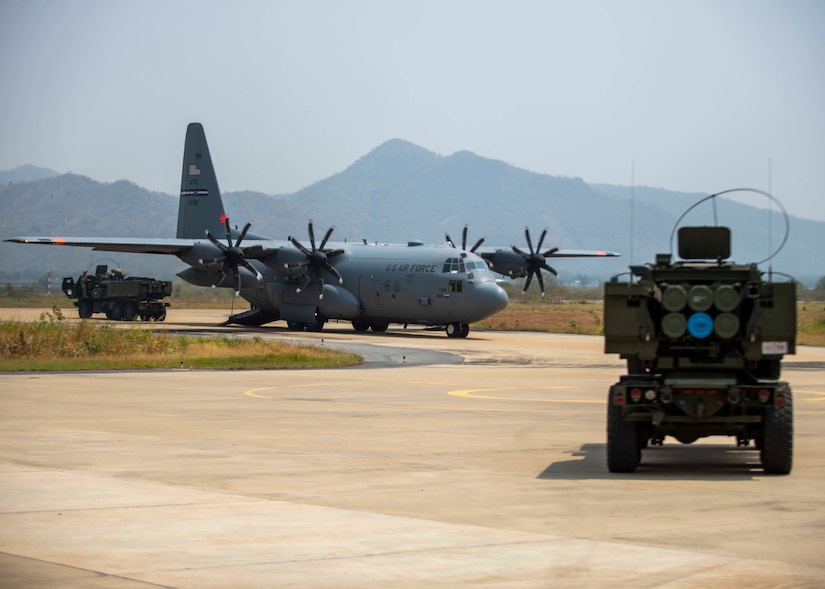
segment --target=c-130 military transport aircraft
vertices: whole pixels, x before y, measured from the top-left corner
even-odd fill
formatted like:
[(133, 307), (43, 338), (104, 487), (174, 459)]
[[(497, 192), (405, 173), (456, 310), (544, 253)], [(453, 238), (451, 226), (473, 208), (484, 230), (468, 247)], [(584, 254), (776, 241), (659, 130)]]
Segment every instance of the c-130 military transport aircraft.
[(15, 237), (5, 241), (20, 243), (88, 247), (101, 251), (174, 255), (191, 266), (177, 275), (193, 285), (231, 287), (252, 305), (250, 310), (230, 317), (226, 323), (257, 325), (284, 319), (290, 329), (320, 331), (328, 319), (351, 321), (355, 331), (385, 331), (390, 323), (444, 326), (448, 337), (467, 337), (470, 323), (482, 320), (507, 307), (508, 295), (497, 283), (491, 271), (511, 277), (527, 277), (525, 292), (534, 275), (545, 294), (541, 270), (557, 274), (544, 260), (549, 257), (599, 257), (620, 255), (612, 252), (550, 249), (541, 253), (544, 230), (534, 251), (529, 230), (525, 230), (529, 253), (516, 248), (480, 248), (483, 238), (467, 250), (465, 226), (460, 249), (446, 236), (447, 244), (438, 246), (411, 242), (405, 245), (372, 245), (364, 243), (330, 243), (331, 227), (317, 244), (311, 220), (308, 226), (309, 247), (294, 237), (280, 242), (249, 233), (250, 222), (239, 231), (231, 226), (223, 205), (202, 124), (190, 123), (186, 132), (176, 239), (155, 238)]

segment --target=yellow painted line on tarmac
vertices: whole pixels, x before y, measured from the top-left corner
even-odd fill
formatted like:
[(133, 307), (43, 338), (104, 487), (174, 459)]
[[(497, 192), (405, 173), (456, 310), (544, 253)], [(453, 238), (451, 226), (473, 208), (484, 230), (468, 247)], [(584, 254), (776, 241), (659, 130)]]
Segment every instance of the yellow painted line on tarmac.
[(311, 384), (293, 384), (281, 386), (267, 387), (262, 387), (255, 389), (249, 389), (248, 391), (244, 391), (244, 395), (245, 395), (259, 399), (268, 399), (276, 401), (288, 401), (292, 399), (283, 399), (280, 397), (272, 397), (268, 395), (263, 395), (259, 394), (259, 391), (273, 391), (289, 389), (295, 389), (320, 386), (318, 382)]
[[(459, 397), (475, 399), (498, 400), (553, 403), (571, 403), (594, 404), (603, 404), (604, 400), (572, 399), (555, 399), (528, 397), (516, 397), (503, 394), (488, 394), (493, 392), (522, 391), (526, 389), (519, 387), (497, 387), (495, 388), (486, 388), (468, 389), (449, 391), (447, 395)], [(530, 390), (570, 390), (575, 387), (570, 386), (554, 386), (550, 387), (530, 387)]]
[[(794, 400), (804, 402), (825, 402), (825, 392), (811, 390), (801, 389), (795, 389), (792, 387), (792, 391), (795, 397)], [(798, 394), (802, 394), (813, 395), (818, 398), (799, 398)]]
[[(329, 383), (313, 383), (309, 384), (274, 386), (255, 388), (244, 391), (244, 395), (259, 399), (292, 403), (331, 404), (374, 408), (372, 409), (387, 408), (399, 411), (416, 411), (427, 410), (450, 411), (511, 412), (526, 412), (545, 411), (536, 408), (519, 410), (511, 408), (507, 409), (497, 408), (491, 405), (473, 408), (461, 407), (423, 407), (417, 404), (412, 406), (376, 403), (368, 403), (353, 401), (330, 399), (302, 399), (284, 395), (290, 390), (302, 388), (322, 387)], [(570, 404), (581, 403), (594, 403), (603, 404), (603, 401), (576, 399), (548, 399), (478, 394), (486, 392), (499, 391), (503, 392), (525, 390), (519, 387), (499, 387), (497, 388), (457, 390), (447, 392), (449, 396), (477, 399), (513, 401), (521, 402), (564, 403)], [(570, 390), (575, 388), (570, 386), (558, 386), (554, 387), (532, 387), (527, 390)], [(442, 385), (445, 383), (428, 383)]]

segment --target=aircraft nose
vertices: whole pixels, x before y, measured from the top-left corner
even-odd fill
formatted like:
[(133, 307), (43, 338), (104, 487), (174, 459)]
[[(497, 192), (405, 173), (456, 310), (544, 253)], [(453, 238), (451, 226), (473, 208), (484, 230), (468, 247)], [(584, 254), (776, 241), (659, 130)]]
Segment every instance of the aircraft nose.
[(485, 282), (475, 286), (476, 295), (479, 306), (483, 310), (485, 317), (503, 310), (507, 305), (509, 301), (507, 294), (504, 289), (494, 282)]

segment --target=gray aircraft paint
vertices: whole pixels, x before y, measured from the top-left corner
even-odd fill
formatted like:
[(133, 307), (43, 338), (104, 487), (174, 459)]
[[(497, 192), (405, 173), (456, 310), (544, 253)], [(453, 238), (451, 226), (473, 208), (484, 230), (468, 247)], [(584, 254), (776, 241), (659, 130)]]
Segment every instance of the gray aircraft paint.
[(96, 250), (174, 255), (191, 266), (177, 275), (197, 286), (235, 287), (253, 308), (230, 318), (231, 322), (258, 325), (283, 318), (294, 329), (319, 329), (330, 319), (349, 320), (357, 330), (383, 331), (389, 323), (443, 325), (450, 337), (466, 337), (470, 323), (482, 320), (505, 308), (509, 298), (497, 283), (490, 269), (512, 277), (539, 277), (541, 269), (553, 271), (544, 261), (546, 257), (599, 257), (619, 255), (611, 252), (551, 249), (540, 254), (544, 231), (534, 254), (528, 230), (524, 231), (531, 257), (516, 248), (485, 248), (449, 245), (397, 244), (373, 244), (330, 242), (331, 228), (317, 241), (311, 220), (305, 237), (274, 241), (248, 232), (249, 223), (241, 230), (229, 224), (202, 124), (192, 122), (187, 129), (182, 166), (177, 235), (175, 239), (18, 237), (5, 240), (16, 243), (90, 247)]

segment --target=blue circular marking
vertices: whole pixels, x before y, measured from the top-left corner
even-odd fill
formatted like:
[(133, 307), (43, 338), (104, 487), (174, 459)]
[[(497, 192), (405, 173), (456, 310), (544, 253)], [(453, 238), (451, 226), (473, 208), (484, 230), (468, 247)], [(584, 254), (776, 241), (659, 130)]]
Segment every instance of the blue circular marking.
[(713, 320), (707, 313), (701, 312), (697, 312), (690, 316), (687, 322), (687, 328), (690, 335), (698, 339), (702, 339), (708, 337), (713, 331), (714, 325)]

